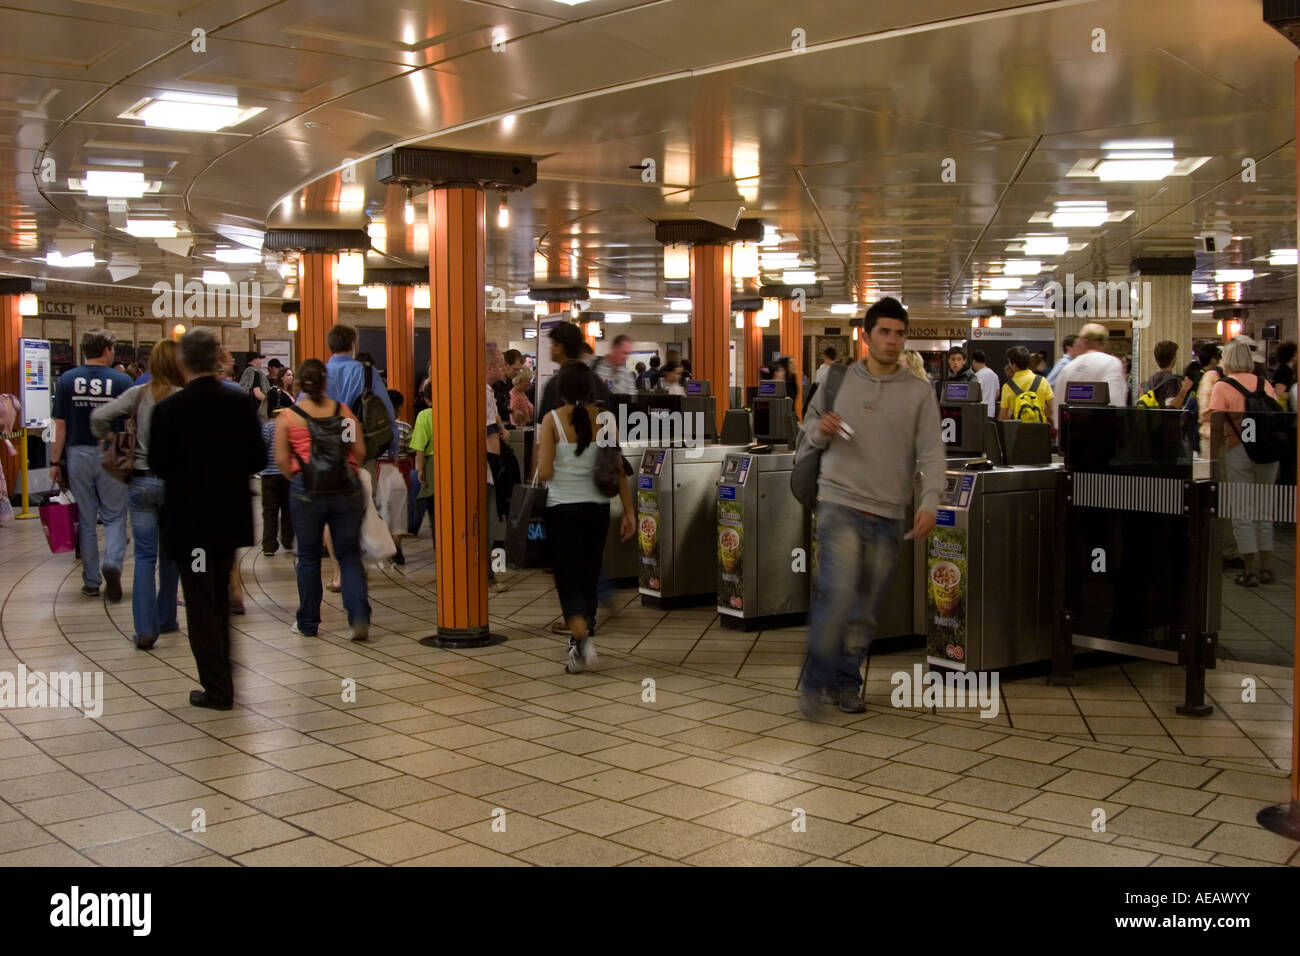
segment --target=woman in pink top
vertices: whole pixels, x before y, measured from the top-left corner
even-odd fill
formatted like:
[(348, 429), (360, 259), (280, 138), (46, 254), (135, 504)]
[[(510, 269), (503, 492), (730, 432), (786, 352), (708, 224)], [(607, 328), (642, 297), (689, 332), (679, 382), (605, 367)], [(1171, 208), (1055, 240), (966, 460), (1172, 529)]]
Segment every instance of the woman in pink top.
[[(1215, 382), (1210, 393), (1209, 411), (1229, 413), (1224, 428), (1225, 465), (1227, 481), (1233, 482), (1274, 485), (1278, 472), (1278, 463), (1257, 463), (1251, 459), (1242, 445), (1239, 418), (1245, 407), (1245, 396), (1228, 381), (1234, 381), (1249, 393), (1255, 391), (1258, 385), (1251, 348), (1246, 343), (1235, 341), (1225, 345), (1221, 371), (1228, 379)], [(1257, 521), (1234, 518), (1231, 523), (1234, 535), (1246, 569), (1234, 579), (1239, 585), (1250, 588), (1273, 583), (1274, 576), (1270, 568), (1273, 545), (1273, 526), (1271, 521)], [(1270, 397), (1274, 397), (1272, 386), (1265, 381), (1264, 390)]]
[(532, 423), (534, 415), (533, 405), (528, 399), (527, 394), (533, 374), (529, 368), (523, 367), (517, 372), (513, 382), (513, 386), (509, 394), (509, 411), (512, 424), (517, 427), (522, 427)]

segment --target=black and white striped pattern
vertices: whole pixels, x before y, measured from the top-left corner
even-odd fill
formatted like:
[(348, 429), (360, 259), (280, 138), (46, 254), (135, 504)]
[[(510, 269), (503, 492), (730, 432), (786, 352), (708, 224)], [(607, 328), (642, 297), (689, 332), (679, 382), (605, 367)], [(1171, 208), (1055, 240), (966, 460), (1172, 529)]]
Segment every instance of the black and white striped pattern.
[(1144, 477), (1075, 472), (1072, 476), (1072, 504), (1076, 506), (1177, 515), (1184, 514), (1184, 480), (1171, 478)]
[(1296, 523), (1296, 487), (1292, 485), (1273, 485), (1242, 482), (1220, 482), (1219, 487), (1219, 512), (1221, 516), (1230, 519)]

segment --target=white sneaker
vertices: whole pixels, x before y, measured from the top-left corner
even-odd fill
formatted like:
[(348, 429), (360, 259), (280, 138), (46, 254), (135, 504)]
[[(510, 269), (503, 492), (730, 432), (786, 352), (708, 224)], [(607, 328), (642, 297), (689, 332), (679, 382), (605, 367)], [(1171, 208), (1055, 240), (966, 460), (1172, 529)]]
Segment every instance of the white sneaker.
[(582, 639), (579, 643), (579, 651), (583, 660), (584, 667), (589, 668), (593, 667), (597, 660), (597, 655), (593, 640), (590, 637)]
[(584, 669), (584, 661), (578, 641), (571, 637), (568, 646), (568, 654), (566, 666), (566, 672), (572, 674), (581, 673)]

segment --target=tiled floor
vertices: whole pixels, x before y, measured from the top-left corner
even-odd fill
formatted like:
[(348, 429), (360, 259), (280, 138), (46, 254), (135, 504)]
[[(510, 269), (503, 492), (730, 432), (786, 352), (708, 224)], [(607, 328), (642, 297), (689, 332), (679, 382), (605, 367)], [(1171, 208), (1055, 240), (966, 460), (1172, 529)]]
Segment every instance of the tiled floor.
[(330, 595), (320, 639), (290, 634), (296, 592), (291, 558), (248, 551), (243, 564), (249, 614), (234, 621), (239, 705), (229, 714), (191, 708), (194, 664), (184, 637), (169, 635), (149, 654), (130, 645), (130, 599), (112, 607), (79, 596), (80, 575), (70, 556), (50, 556), (36, 521), (0, 528), (0, 670), (103, 670), (106, 702), (98, 721), (70, 709), (0, 710), (0, 865), (678, 865), (1300, 865), (1300, 846), (1256, 827), (1258, 808), (1287, 798), (1291, 683), (1260, 675), (1254, 703), (1242, 703), (1242, 674), (1211, 672), (1212, 719), (1178, 718), (1181, 671), (1148, 662), (1083, 672), (1076, 688), (1049, 687), (1040, 678), (1002, 685), (999, 716), (890, 707), (890, 675), (919, 661), (919, 652), (872, 658), (868, 714), (799, 719), (794, 691), (802, 655), (802, 629), (744, 634), (720, 629), (710, 610), (663, 612), (642, 608), (628, 590), (599, 630), (600, 666), (592, 673), (565, 675), (561, 640), (544, 631), (557, 611), (549, 579), (539, 573), (510, 575), (511, 588), (491, 599), (492, 623), (510, 642), (456, 653), (417, 644), (432, 628), (431, 553), (426, 539), (409, 545), (405, 570), (371, 571), (372, 641), (349, 644), (337, 595)]
[(1224, 569), (1222, 583), (1222, 612), (1219, 636), (1220, 654), (1223, 659), (1292, 668), (1294, 659), (1295, 573), (1295, 527), (1279, 524), (1275, 526), (1275, 548), (1272, 561), (1276, 576), (1274, 584), (1247, 590), (1234, 582), (1234, 577), (1242, 572), (1238, 569)]

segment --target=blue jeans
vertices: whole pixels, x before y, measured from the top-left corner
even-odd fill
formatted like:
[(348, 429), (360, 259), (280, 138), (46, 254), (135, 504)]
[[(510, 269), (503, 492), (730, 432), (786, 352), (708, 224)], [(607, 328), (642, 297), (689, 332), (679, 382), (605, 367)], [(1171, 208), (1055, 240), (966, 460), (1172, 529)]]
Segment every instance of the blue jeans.
[(101, 584), (97, 528), (97, 520), (102, 519), (105, 526), (105, 548), (104, 567), (120, 571), (124, 564), (126, 537), (127, 485), (108, 475), (101, 466), (101, 455), (98, 445), (78, 445), (66, 447), (68, 484), (78, 505), (79, 521), (79, 542), (83, 568), (83, 582), (87, 587), (96, 588)]
[(343, 604), (347, 612), (349, 627), (359, 621), (370, 621), (371, 611), (367, 595), (367, 584), (360, 552), (360, 532), (364, 510), (364, 491), (359, 488), (354, 492), (311, 496), (307, 494), (301, 476), (294, 476), (290, 486), (290, 509), (297, 546), (297, 578), (299, 597), (297, 620), (299, 631), (308, 636), (316, 635), (319, 627), (322, 596), (321, 567), (324, 527), (329, 526), (334, 555), (340, 566)]
[[(159, 550), (158, 517), (164, 499), (165, 485), (158, 477), (135, 475), (127, 487), (132, 529), (134, 533), (134, 571), (132, 591), (132, 608), (136, 638), (147, 638), (178, 629), (177, 615), (178, 565)], [(157, 592), (153, 589), (157, 571)]]
[(871, 515), (823, 500), (818, 505), (818, 573), (809, 617), (808, 656), (803, 687), (805, 694), (860, 689), (862, 683), (861, 668), (875, 634), (879, 606), (893, 571), (901, 547), (904, 521)]

